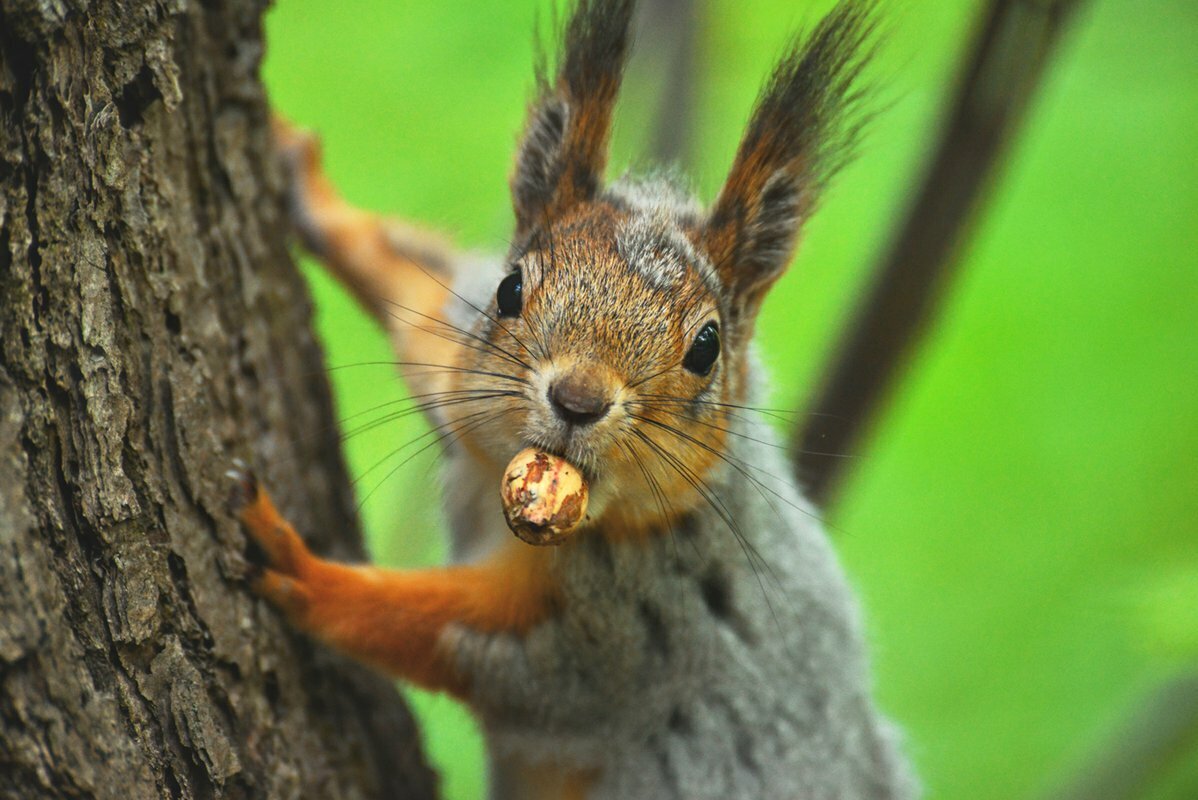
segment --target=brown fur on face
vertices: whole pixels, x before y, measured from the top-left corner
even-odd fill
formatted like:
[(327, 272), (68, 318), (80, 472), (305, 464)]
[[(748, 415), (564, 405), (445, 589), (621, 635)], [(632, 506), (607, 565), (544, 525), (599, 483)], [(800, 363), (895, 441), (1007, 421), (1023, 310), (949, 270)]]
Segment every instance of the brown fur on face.
[[(696, 334), (707, 321), (721, 321), (721, 299), (713, 290), (707, 263), (676, 263), (667, 283), (650, 264), (631, 263), (621, 249), (622, 237), (643, 235), (635, 226), (637, 213), (615, 197), (577, 207), (551, 227), (534, 232), (523, 249), (511, 253), (511, 266), (523, 274), (523, 308), (517, 317), (501, 318), (494, 300), (478, 333), (494, 346), (468, 350), (466, 365), (473, 372), (459, 373), (457, 390), (471, 390), (523, 381), (520, 398), (507, 398), (509, 424), (481, 426), (465, 434), (474, 449), (487, 452), (493, 462), (502, 462), (527, 445), (558, 453), (583, 470), (592, 485), (593, 517), (615, 536), (659, 528), (702, 502), (703, 480), (722, 452), (728, 424), (726, 403), (735, 403), (740, 381), (731, 381), (739, 354), (722, 352), (708, 376), (689, 372), (682, 364)], [(546, 393), (556, 379), (584, 368), (600, 382), (612, 405), (604, 417), (592, 425), (572, 426), (558, 418)], [(665, 237), (658, 248), (647, 245), (645, 257), (674, 249)], [(675, 224), (674, 242), (688, 234)]]

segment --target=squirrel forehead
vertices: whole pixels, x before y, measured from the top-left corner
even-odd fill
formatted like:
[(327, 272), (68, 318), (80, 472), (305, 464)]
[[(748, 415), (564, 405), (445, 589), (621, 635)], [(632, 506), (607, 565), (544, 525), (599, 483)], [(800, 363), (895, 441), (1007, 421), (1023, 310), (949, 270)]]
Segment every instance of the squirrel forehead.
[(661, 203), (660, 196), (648, 196), (642, 186), (634, 185), (631, 189), (617, 185), (609, 189), (603, 199), (580, 208), (547, 233), (551, 243), (538, 249), (548, 250), (549, 260), (567, 267), (572, 275), (600, 279), (609, 286), (627, 276), (629, 290), (641, 288), (673, 295), (705, 290), (714, 300), (720, 296), (720, 284), (707, 256), (697, 244), (700, 218), (696, 204), (678, 201)]
[(664, 291), (676, 291), (683, 288), (693, 269), (701, 280), (711, 288), (707, 277), (714, 277), (707, 260), (703, 258), (690, 239), (675, 221), (662, 214), (633, 214), (617, 228), (615, 239), (616, 250), (628, 267), (655, 288)]
[(719, 295), (719, 284), (715, 272), (705, 254), (695, 245), (702, 222), (702, 211), (695, 199), (681, 187), (676, 177), (667, 174), (653, 177), (637, 179), (626, 177), (614, 183), (605, 193), (605, 200), (625, 213), (616, 230), (616, 249), (630, 267), (657, 288), (672, 291), (681, 288), (692, 269), (711, 294)]
[(682, 338), (721, 302), (708, 260), (684, 227), (687, 221), (657, 209), (638, 209), (605, 199), (576, 208), (570, 214), (539, 233), (525, 265), (536, 288), (529, 297), (527, 307), (555, 356), (571, 352), (597, 355), (629, 375), (675, 357)]

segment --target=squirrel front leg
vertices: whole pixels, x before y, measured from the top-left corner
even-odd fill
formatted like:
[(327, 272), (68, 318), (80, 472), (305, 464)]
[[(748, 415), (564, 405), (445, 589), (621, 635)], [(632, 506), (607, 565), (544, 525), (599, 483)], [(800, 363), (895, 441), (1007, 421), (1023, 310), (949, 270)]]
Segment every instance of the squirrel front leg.
[(288, 194), (293, 222), (307, 247), (353, 293), (358, 301), (390, 333), (409, 387), (417, 395), (446, 389), (448, 371), (454, 364), (464, 336), (445, 317), (445, 308), (451, 296), (452, 266), (460, 257), (448, 243), (432, 234), (397, 220), (384, 218), (350, 205), (342, 198), (322, 171), (318, 139), (277, 117), (273, 120), (273, 133), (289, 174)]
[(315, 556), (277, 510), (265, 489), (243, 464), (228, 473), (234, 484), (229, 506), (266, 557), (267, 565), (252, 582), (252, 589), (283, 612), (294, 625), (335, 648), (391, 674), (431, 690), (444, 690), (464, 700), (469, 690), (469, 676), (458, 673), (441, 633), (454, 624), (481, 632), (523, 634), (546, 617), (554, 602), (554, 588), (546, 575), (545, 550), (514, 543), (484, 563), (420, 570), (393, 570), (337, 563)]

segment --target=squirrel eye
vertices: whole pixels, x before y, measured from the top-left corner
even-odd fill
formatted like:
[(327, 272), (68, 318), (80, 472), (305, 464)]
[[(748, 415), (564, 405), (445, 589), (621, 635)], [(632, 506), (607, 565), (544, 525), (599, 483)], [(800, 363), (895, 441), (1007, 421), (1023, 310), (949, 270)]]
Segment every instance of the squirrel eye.
[(498, 288), (496, 298), (499, 316), (504, 317), (514, 317), (520, 314), (522, 307), (522, 273), (517, 271), (509, 274), (503, 279)]
[(705, 376), (710, 373), (720, 353), (720, 338), (717, 324), (712, 321), (704, 325), (695, 338), (683, 361), (683, 366), (688, 370), (701, 376)]

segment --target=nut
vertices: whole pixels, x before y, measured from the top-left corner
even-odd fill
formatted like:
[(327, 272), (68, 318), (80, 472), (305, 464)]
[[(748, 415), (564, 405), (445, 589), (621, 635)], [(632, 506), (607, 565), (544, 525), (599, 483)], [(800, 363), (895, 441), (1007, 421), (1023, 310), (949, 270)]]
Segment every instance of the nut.
[(557, 545), (564, 541), (585, 517), (588, 498), (588, 487), (581, 473), (567, 461), (555, 455), (529, 448), (517, 454), (509, 464), (502, 479), (500, 489), (507, 525), (521, 540), (534, 545)]

